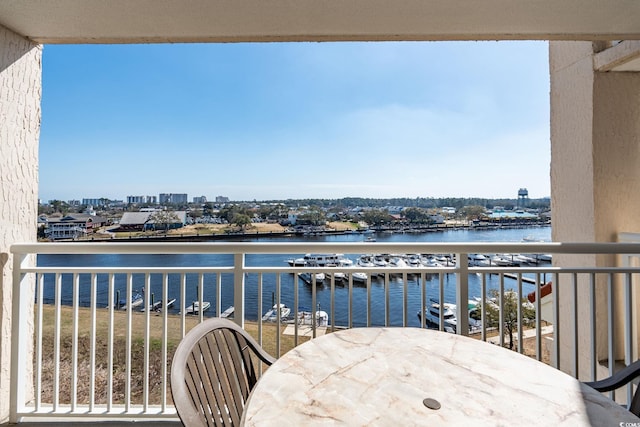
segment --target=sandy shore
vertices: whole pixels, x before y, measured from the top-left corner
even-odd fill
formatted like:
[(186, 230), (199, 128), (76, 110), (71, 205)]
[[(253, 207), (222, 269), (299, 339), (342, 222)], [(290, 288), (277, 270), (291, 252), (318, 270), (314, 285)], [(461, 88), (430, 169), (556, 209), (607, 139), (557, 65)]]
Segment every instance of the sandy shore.
[[(209, 234), (222, 234), (231, 227), (227, 224), (196, 224), (194, 225), (188, 225), (178, 229), (169, 231), (168, 235)], [(244, 230), (249, 233), (282, 233), (286, 232), (287, 228), (277, 223), (253, 223)], [(327, 228), (339, 231), (349, 230), (354, 228), (353, 223), (337, 222), (331, 222), (327, 224)]]

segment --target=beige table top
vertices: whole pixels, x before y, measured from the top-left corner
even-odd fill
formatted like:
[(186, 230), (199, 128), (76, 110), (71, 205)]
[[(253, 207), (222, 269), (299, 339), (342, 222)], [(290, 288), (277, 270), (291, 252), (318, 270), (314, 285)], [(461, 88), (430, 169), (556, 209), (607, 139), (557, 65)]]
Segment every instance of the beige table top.
[[(245, 409), (244, 420), (246, 426), (273, 426), (277, 425), (306, 426), (312, 425), (387, 426), (434, 425), (577, 426), (618, 426), (622, 422), (640, 423), (640, 419), (599, 393), (559, 370), (513, 351), (474, 339), (453, 334), (418, 328), (355, 328), (329, 334), (306, 342), (285, 354), (265, 372), (254, 389)], [(431, 409), (424, 405), (424, 399), (433, 399), (441, 405), (440, 409)]]

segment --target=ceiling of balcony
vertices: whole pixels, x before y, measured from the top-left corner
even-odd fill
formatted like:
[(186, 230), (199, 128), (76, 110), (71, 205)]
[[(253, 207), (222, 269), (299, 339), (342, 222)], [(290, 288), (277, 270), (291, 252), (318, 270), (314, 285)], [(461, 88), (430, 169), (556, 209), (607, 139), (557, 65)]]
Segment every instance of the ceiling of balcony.
[(527, 39), (605, 40), (640, 39), (640, 2), (632, 0), (427, 0), (129, 0), (4, 0), (0, 4), (0, 24), (39, 43), (109, 43), (293, 40), (462, 40)]
[[(0, 5), (0, 24), (36, 42), (47, 44), (104, 43), (228, 42), (242, 41), (437, 40), (640, 40), (640, 1), (632, 0), (464, 0), (157, 0), (1, 0)], [(640, 71), (640, 60), (631, 55), (611, 66), (603, 66), (608, 70)]]

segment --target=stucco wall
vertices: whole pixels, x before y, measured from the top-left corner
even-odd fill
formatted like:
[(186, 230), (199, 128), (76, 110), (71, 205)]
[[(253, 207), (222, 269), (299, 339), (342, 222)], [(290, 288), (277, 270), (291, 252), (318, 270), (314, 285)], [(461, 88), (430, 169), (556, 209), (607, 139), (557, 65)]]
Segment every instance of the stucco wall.
[[(614, 242), (620, 232), (640, 232), (640, 199), (635, 194), (640, 184), (640, 73), (605, 73), (593, 71), (594, 45), (590, 42), (550, 42), (551, 101), (551, 180), (553, 227), (552, 236), (554, 241), (571, 242)], [(560, 335), (561, 369), (573, 374), (573, 293), (572, 278), (565, 274), (557, 287), (560, 304)], [(578, 352), (579, 377), (590, 380), (590, 321), (589, 282), (585, 276), (577, 282)], [(596, 283), (596, 357), (600, 360), (607, 359), (608, 287), (606, 277), (599, 277)], [(592, 265), (601, 266), (614, 264), (615, 260), (607, 256), (554, 256), (554, 264), (584, 266)], [(617, 307), (616, 329), (621, 331), (624, 295), (616, 285), (613, 297)], [(616, 360), (624, 358), (621, 332), (616, 341)]]
[(615, 241), (620, 231), (640, 233), (640, 198), (637, 193), (640, 188), (640, 73), (628, 72), (596, 73), (594, 84), (594, 130), (593, 134), (594, 144), (594, 151), (595, 199), (599, 202), (595, 205), (596, 237), (603, 241)]
[(550, 42), (551, 104), (551, 174), (553, 234), (553, 241), (574, 241), (593, 242), (595, 237), (593, 224), (594, 218), (593, 182), (592, 115), (593, 85), (592, 44), (588, 42)]
[(12, 293), (12, 258), (9, 254), (9, 246), (15, 242), (28, 242), (36, 240), (36, 231), (38, 183), (38, 147), (41, 111), (41, 47), (0, 26), (0, 266), (2, 270), (0, 277), (0, 423), (8, 422), (9, 412), (9, 390)]
[[(596, 242), (594, 223), (595, 213), (594, 207), (593, 140), (593, 48), (591, 42), (550, 42), (551, 106), (551, 160), (552, 240), (563, 242)], [(572, 277), (563, 274), (554, 284), (554, 292), (558, 296), (560, 318), (557, 325), (560, 337), (560, 353), (559, 368), (571, 374), (576, 374), (573, 357), (574, 351), (574, 302)], [(582, 279), (578, 285), (578, 317), (580, 325), (589, 326), (589, 283)], [(578, 345), (581, 357), (578, 363), (579, 369), (590, 366), (590, 356), (591, 340), (588, 328), (579, 328)], [(596, 262), (595, 256), (554, 255), (554, 265), (590, 266)], [(598, 331), (596, 342), (606, 343), (605, 328)], [(606, 297), (606, 288), (599, 286), (596, 297), (601, 301)], [(589, 372), (582, 372), (581, 377), (588, 376)]]
[[(640, 233), (640, 198), (637, 193), (640, 188), (640, 73), (633, 72), (595, 73), (594, 88), (593, 127), (594, 167), (594, 179), (595, 221), (595, 234), (597, 241), (616, 241), (620, 232)], [(618, 315), (615, 319), (615, 330), (619, 332), (616, 344), (616, 360), (624, 359), (624, 342), (622, 338), (624, 329), (624, 303), (626, 299), (623, 280), (619, 278), (615, 285), (614, 299)], [(638, 335), (640, 331), (637, 314), (635, 319), (634, 358), (638, 356)], [(632, 296), (636, 314), (640, 309), (640, 298), (636, 289)]]

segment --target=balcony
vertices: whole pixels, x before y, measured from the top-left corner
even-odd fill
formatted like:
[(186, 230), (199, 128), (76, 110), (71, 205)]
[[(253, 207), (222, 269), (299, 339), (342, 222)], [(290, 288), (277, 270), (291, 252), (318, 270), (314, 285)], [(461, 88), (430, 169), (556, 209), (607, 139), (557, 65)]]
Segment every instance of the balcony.
[[(376, 326), (428, 327), (426, 316), (419, 316), (436, 301), (455, 303), (458, 309), (455, 332), (506, 346), (509, 340), (508, 328), (513, 328), (514, 349), (557, 367), (584, 381), (613, 374), (617, 364), (637, 359), (635, 283), (640, 273), (637, 260), (640, 244), (624, 243), (388, 243), (63, 243), (15, 244), (10, 249), (14, 255), (11, 408), (11, 422), (90, 421), (178, 421), (169, 390), (169, 365), (174, 347), (190, 327), (208, 316), (220, 316), (232, 305), (234, 321), (249, 330), (270, 353), (277, 357), (307, 339), (342, 328)], [(361, 254), (443, 254), (443, 264), (432, 266), (426, 264), (386, 266), (359, 265), (335, 267), (289, 266), (286, 260), (307, 253), (341, 253), (355, 261)], [(527, 254), (537, 260), (517, 266), (475, 265), (473, 254)], [(274, 321), (262, 320), (267, 309), (283, 302), (292, 312), (286, 317), (274, 316)], [(177, 309), (157, 312), (138, 308), (175, 298)], [(210, 310), (191, 315), (184, 309), (194, 301), (211, 303)], [(534, 302), (519, 304), (511, 315), (507, 308), (508, 294)], [(140, 306), (132, 309), (127, 303), (137, 291), (145, 296)], [(441, 309), (438, 320), (441, 330), (451, 330)], [(475, 318), (469, 317), (470, 301), (480, 301)], [(553, 255), (554, 263), (542, 262), (535, 254)], [(500, 318), (490, 323), (490, 307), (495, 308)], [(624, 401), (630, 389), (611, 396)], [(34, 262), (34, 256), (48, 257), (49, 262)], [(309, 310), (305, 322), (289, 319), (302, 319), (301, 311)], [(534, 310), (533, 318), (527, 319), (525, 307)], [(552, 291), (549, 295), (543, 285), (552, 281)], [(323, 310), (329, 318), (326, 327), (321, 319)], [(585, 259), (595, 260), (594, 265), (584, 267)], [(148, 262), (149, 256), (156, 257), (153, 266)], [(516, 314), (515, 323), (506, 317)], [(324, 281), (316, 273), (326, 274)], [(633, 235), (624, 238), (637, 241)]]

